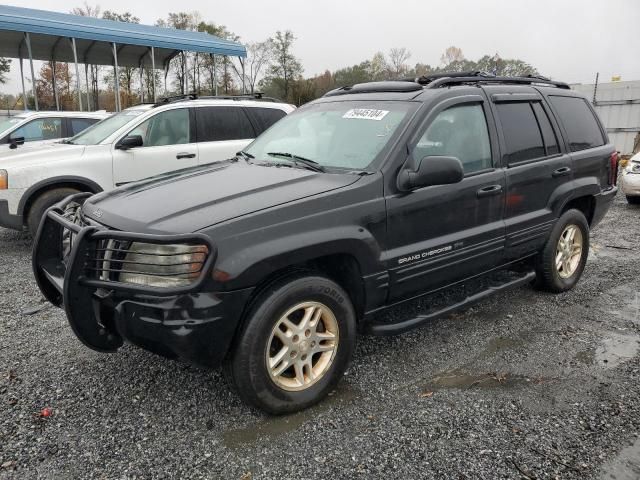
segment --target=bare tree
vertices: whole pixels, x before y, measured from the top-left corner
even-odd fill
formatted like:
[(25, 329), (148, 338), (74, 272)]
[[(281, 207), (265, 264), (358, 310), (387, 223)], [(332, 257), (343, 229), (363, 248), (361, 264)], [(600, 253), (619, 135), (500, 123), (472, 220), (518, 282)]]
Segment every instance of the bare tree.
[(245, 77), (250, 89), (250, 93), (255, 93), (255, 88), (261, 75), (263, 70), (270, 64), (273, 56), (273, 45), (271, 39), (261, 42), (252, 42), (246, 45), (247, 52), (247, 56), (245, 60)]
[(453, 46), (451, 46), (446, 49), (444, 53), (441, 57), (441, 63), (445, 66), (452, 64), (452, 63), (461, 62), (465, 60), (464, 54), (460, 48)]
[(409, 50), (403, 47), (404, 48), (392, 48), (389, 53), (390, 68), (392, 75), (397, 78), (405, 74), (409, 69), (407, 62), (411, 55)]
[[(90, 85), (89, 89), (93, 98), (93, 106), (96, 111), (99, 107), (99, 71), (100, 67), (97, 65), (88, 64), (88, 69), (90, 73)], [(73, 8), (71, 12), (73, 14), (81, 16), (99, 18), (101, 11), (101, 7), (98, 5), (91, 7), (86, 0), (82, 6)], [(89, 104), (87, 107), (90, 108)]]

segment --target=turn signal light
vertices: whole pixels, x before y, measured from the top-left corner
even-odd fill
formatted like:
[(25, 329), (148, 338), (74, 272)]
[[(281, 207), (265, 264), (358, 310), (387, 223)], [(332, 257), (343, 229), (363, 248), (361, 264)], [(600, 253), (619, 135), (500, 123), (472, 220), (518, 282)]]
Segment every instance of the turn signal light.
[(8, 189), (8, 174), (6, 170), (0, 170), (0, 190), (4, 190)]

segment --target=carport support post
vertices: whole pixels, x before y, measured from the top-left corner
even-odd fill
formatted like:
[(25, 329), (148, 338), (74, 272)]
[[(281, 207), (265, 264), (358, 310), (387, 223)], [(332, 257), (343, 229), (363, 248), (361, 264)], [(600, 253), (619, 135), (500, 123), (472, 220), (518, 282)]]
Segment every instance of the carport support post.
[(24, 78), (23, 67), (23, 60), (21, 56), (19, 59), (20, 74), (22, 87), (23, 103), (23, 108), (26, 112), (27, 108), (28, 110), (26, 93)]
[(54, 95), (56, 106), (56, 111), (60, 111), (59, 97), (57, 87), (57, 82), (56, 78), (57, 74), (57, 68), (55, 60), (56, 59), (52, 57), (51, 65), (52, 67), (52, 84)]
[[(29, 56), (31, 76), (32, 80), (32, 91), (34, 96), (35, 108), (37, 112), (39, 109), (37, 93), (35, 82), (35, 76), (33, 64), (32, 50), (31, 46), (30, 37), (30, 33), (25, 33), (25, 40)], [(25, 100), (26, 103), (26, 97)]]
[(242, 69), (242, 93), (243, 95), (246, 93), (245, 80), (245, 63), (243, 58), (241, 57), (239, 57)]
[(115, 41), (112, 44), (113, 49), (114, 63), (114, 69), (115, 91), (114, 89), (115, 97), (115, 106), (116, 112), (120, 112), (120, 102), (119, 87), (118, 68), (117, 51), (117, 47)]
[(152, 80), (153, 102), (157, 102), (156, 89), (155, 67), (155, 51), (153, 45), (151, 48), (151, 54), (152, 76)]
[(215, 54), (211, 54), (213, 66), (214, 87), (215, 94), (217, 97), (218, 93), (218, 83), (217, 76), (216, 59)]
[(87, 111), (91, 111), (90, 100), (90, 92), (89, 77), (88, 72), (89, 66), (86, 62), (84, 65), (85, 71), (85, 77), (86, 89), (87, 87), (86, 93)]
[(82, 98), (80, 74), (79, 75), (78, 59), (77, 55), (76, 42), (75, 38), (71, 38), (71, 44), (73, 52), (75, 68), (76, 83), (78, 102), (79, 111), (83, 111)]

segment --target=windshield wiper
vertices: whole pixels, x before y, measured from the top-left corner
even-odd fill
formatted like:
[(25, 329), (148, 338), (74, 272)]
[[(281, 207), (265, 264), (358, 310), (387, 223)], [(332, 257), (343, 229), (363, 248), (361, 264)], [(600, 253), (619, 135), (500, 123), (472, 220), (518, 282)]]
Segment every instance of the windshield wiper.
[(236, 153), (236, 156), (241, 156), (247, 159), (252, 159), (256, 158), (251, 154), (245, 151), (240, 151)]
[(304, 167), (317, 172), (326, 172), (325, 168), (321, 166), (318, 162), (300, 156), (285, 152), (268, 152), (267, 155), (277, 157), (282, 157), (290, 159), (294, 164)]
[(65, 144), (74, 145), (76, 144), (69, 139), (64, 139), (66, 140), (63, 140), (59, 143)]

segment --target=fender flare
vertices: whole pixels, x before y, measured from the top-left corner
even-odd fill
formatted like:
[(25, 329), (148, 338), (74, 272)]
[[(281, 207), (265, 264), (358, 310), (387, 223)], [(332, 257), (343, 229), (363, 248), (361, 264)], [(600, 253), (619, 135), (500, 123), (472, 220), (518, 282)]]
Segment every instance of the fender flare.
[(38, 182), (28, 188), (21, 198), (18, 204), (17, 215), (24, 215), (25, 208), (33, 196), (35, 194), (40, 191), (49, 187), (54, 187), (60, 184), (67, 184), (71, 183), (81, 185), (87, 188), (87, 190), (93, 193), (97, 193), (103, 190), (101, 186), (96, 182), (85, 177), (73, 176), (67, 175), (69, 176), (58, 176), (45, 179)]
[(289, 236), (285, 242), (281, 239), (276, 239), (235, 252), (224, 259), (222, 263), (214, 267), (230, 274), (232, 279), (225, 288), (235, 289), (250, 286), (255, 286), (277, 271), (316, 260), (320, 258), (335, 255), (350, 255), (356, 260), (362, 277), (380, 270), (380, 261), (381, 249), (373, 236), (365, 229), (357, 226), (349, 227), (344, 226), (321, 231), (308, 231)]

